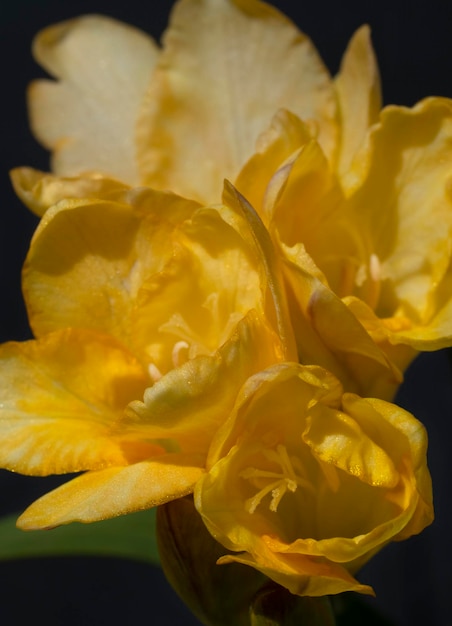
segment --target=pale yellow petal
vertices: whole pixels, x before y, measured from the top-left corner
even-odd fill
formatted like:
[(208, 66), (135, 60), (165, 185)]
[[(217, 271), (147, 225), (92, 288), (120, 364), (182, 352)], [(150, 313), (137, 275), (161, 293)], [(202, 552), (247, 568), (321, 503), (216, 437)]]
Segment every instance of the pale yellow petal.
[(152, 80), (147, 103), (143, 108), (139, 128), (139, 154), (142, 179), (148, 184), (157, 188), (169, 188), (183, 195), (208, 203), (219, 200), (224, 178), (234, 180), (245, 163), (253, 154), (258, 136), (267, 129), (274, 114), (281, 108), (286, 108), (304, 120), (313, 119), (318, 122), (320, 141), (329, 154), (334, 149), (336, 129), (336, 106), (334, 89), (329, 75), (310, 40), (276, 9), (256, 0), (182, 0), (174, 8), (169, 28), (164, 38), (164, 48)]
[(362, 26), (356, 32), (352, 38), (343, 57), (339, 73), (335, 80), (338, 97), (341, 135), (337, 170), (342, 175), (347, 171), (355, 153), (363, 141), (369, 127), (377, 120), (382, 104), (379, 72), (376, 59), (370, 39), (370, 30), (368, 26)]
[(29, 102), (31, 125), (38, 140), (47, 148), (53, 151), (52, 168), (59, 175), (69, 176), (90, 170), (96, 170), (131, 184), (139, 182), (135, 150), (135, 127), (139, 109), (158, 55), (158, 50), (152, 39), (137, 29), (104, 16), (88, 15), (52, 26), (41, 32), (35, 40), (33, 50), (36, 60), (58, 81), (38, 80), (30, 85)]
[(126, 186), (120, 182), (94, 174), (70, 178), (59, 177), (27, 167), (14, 168), (10, 173), (11, 180), (16, 193), (24, 204), (32, 211), (40, 217), (44, 214), (47, 209), (62, 200), (73, 198), (85, 199), (90, 198), (103, 199), (125, 190)]
[(126, 464), (161, 450), (159, 446), (131, 437), (120, 429), (124, 409), (130, 401), (141, 397), (146, 386), (150, 381), (136, 359), (110, 338), (85, 332), (67, 330), (48, 335), (41, 340), (22, 343), (6, 343), (0, 349), (0, 463), (2, 467), (28, 474), (43, 475), (101, 468), (114, 464)]
[(86, 473), (45, 495), (36, 501), (22, 514), (17, 523), (18, 527), (24, 530), (33, 530), (50, 528), (75, 521), (86, 523), (97, 521), (153, 507), (190, 493), (203, 472), (197, 457), (167, 454), (156, 461), (145, 461), (124, 467), (114, 467), (99, 471)]

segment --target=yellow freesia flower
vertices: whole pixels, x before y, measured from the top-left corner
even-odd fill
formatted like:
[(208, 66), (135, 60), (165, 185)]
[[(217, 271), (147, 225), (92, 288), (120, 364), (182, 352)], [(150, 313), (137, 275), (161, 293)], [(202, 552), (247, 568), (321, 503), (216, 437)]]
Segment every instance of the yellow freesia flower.
[[(268, 206), (272, 188), (268, 184), (283, 162), (307, 143), (318, 141), (333, 170), (345, 173), (369, 126), (376, 120), (381, 104), (378, 70), (369, 37), (369, 29), (363, 26), (353, 37), (344, 56), (338, 76), (333, 81), (309, 39), (281, 13), (265, 3), (249, 0), (240, 3), (229, 0), (182, 0), (176, 3), (160, 50), (147, 35), (105, 17), (87, 16), (48, 28), (35, 38), (34, 57), (58, 80), (37, 80), (31, 87), (29, 100), (32, 126), (37, 137), (53, 152), (53, 169), (57, 177), (21, 168), (12, 173), (15, 189), (24, 202), (39, 215), (59, 198), (98, 194), (105, 175), (133, 184), (144, 184), (159, 189), (169, 189), (204, 202), (218, 201), (224, 178), (237, 181), (237, 187), (261, 214), (264, 195)], [(313, 317), (311, 307), (330, 309), (334, 294), (308, 272), (296, 277), (295, 299), (292, 304), (301, 361), (320, 364), (337, 374), (355, 392), (391, 396), (402, 379), (400, 368), (374, 343), (346, 307), (335, 305), (344, 333), (326, 333), (332, 322), (323, 323), (317, 310)], [(81, 49), (99, 49), (99, 64), (85, 63)], [(125, 72), (132, 97), (124, 99)], [(275, 126), (266, 130), (277, 110)], [(274, 41), (271, 47), (261, 42)], [(137, 56), (136, 66), (129, 68)]]
[(203, 470), (210, 439), (235, 402), (236, 392), (250, 375), (283, 357), (284, 351), (280, 341), (265, 319), (266, 297), (265, 275), (245, 240), (219, 214), (227, 215), (228, 207), (206, 208), (170, 193), (109, 187), (105, 183), (103, 199), (63, 200), (47, 210), (34, 236), (24, 268), (23, 287), (31, 326), (37, 339), (23, 344), (11, 342), (0, 347), (0, 466), (23, 473), (38, 475), (87, 471), (39, 500), (18, 521), (23, 528), (49, 527), (75, 520), (90, 521), (153, 506), (190, 492)]
[[(452, 345), (451, 259), (452, 203), (450, 192), (452, 145), (452, 101), (440, 98), (431, 98), (417, 104), (413, 109), (391, 106), (382, 111), (379, 121), (369, 129), (347, 172), (341, 175), (331, 166), (318, 143), (307, 135), (301, 121), (289, 113), (282, 112), (275, 118), (262, 152), (254, 156), (243, 170), (237, 184), (240, 189), (261, 213), (285, 259), (285, 274), (293, 300), (293, 320), (299, 340), (300, 358), (305, 362), (314, 362), (303, 344), (303, 334), (307, 319), (318, 332), (322, 341), (343, 361), (344, 344), (365, 346), (365, 339), (356, 339), (364, 329), (393, 364), (393, 377), (363, 390), (384, 397), (391, 397), (401, 379), (401, 373), (419, 350), (432, 350)], [(279, 151), (278, 158), (286, 157), (272, 177), (266, 162), (274, 164), (274, 156)], [(298, 143), (304, 131), (303, 146), (295, 151), (292, 139), (296, 134)], [(263, 165), (269, 175), (267, 181), (256, 178)], [(361, 354), (372, 355), (368, 345)], [(336, 332), (339, 318), (343, 333)], [(248, 180), (259, 180), (259, 184), (248, 185)], [(322, 362), (337, 373), (334, 367)], [(285, 145), (284, 153), (278, 149)]]
[[(257, 0), (179, 0), (174, 6), (161, 48), (146, 34), (110, 18), (99, 16), (85, 16), (47, 28), (37, 36), (33, 46), (34, 58), (57, 80), (37, 80), (30, 86), (29, 105), (32, 129), (41, 143), (52, 151), (52, 171), (59, 176), (71, 177), (94, 171), (132, 185), (144, 184), (157, 189), (168, 189), (206, 204), (220, 200), (224, 178), (234, 182), (245, 164), (256, 151), (256, 144), (279, 108), (287, 109), (307, 123), (310, 135), (316, 137), (330, 161), (346, 167), (368, 125), (372, 123), (380, 106), (378, 73), (369, 40), (369, 28), (363, 27), (354, 37), (345, 56), (337, 81), (333, 80), (308, 37), (275, 8)], [(83, 52), (91, 49), (90, 58)]]
[(257, 374), (245, 383), (230, 416), (213, 440), (208, 459), (208, 472), (201, 477), (195, 488), (195, 504), (212, 536), (232, 553), (218, 559), (220, 564), (235, 562), (250, 565), (295, 594), (315, 596), (333, 594), (351, 590), (369, 594), (373, 589), (356, 581), (353, 573), (389, 541), (403, 539), (419, 532), (433, 520), (431, 483), (426, 464), (426, 431), (413, 416), (397, 406), (379, 399), (364, 399), (349, 393), (343, 395), (341, 385), (335, 377), (319, 367), (282, 363)]

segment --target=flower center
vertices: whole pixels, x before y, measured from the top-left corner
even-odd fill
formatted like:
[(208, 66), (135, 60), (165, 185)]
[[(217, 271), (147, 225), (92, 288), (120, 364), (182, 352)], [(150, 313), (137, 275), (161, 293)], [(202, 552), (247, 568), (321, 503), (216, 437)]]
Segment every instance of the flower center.
[(254, 513), (257, 507), (268, 494), (272, 494), (269, 507), (271, 511), (276, 512), (283, 497), (288, 491), (294, 493), (299, 486), (312, 493), (316, 493), (312, 482), (308, 479), (301, 463), (297, 457), (289, 456), (286, 446), (280, 444), (274, 449), (266, 449), (262, 451), (263, 457), (273, 465), (279, 466), (274, 470), (261, 469), (252, 467), (247, 468), (240, 473), (241, 477), (251, 482), (254, 487), (258, 488), (258, 492), (252, 497), (246, 500), (245, 504), (245, 508), (250, 514)]

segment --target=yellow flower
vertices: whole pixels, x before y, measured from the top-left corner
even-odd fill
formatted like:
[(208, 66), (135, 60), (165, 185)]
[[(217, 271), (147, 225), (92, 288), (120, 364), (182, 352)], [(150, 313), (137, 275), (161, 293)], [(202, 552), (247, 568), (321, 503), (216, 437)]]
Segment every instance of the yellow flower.
[[(30, 89), (31, 122), (36, 135), (53, 153), (53, 167), (56, 177), (24, 168), (12, 172), (17, 195), (40, 216), (48, 206), (65, 197), (98, 196), (107, 175), (132, 184), (144, 184), (159, 189), (169, 189), (204, 202), (218, 201), (224, 178), (237, 181), (237, 187), (261, 214), (264, 195), (269, 206), (273, 185), (267, 185), (285, 160), (307, 144), (319, 144), (333, 171), (345, 173), (369, 126), (376, 121), (381, 104), (378, 72), (367, 27), (360, 28), (349, 43), (338, 77), (333, 81), (310, 41), (287, 18), (269, 5), (251, 0), (239, 3), (228, 0), (177, 1), (160, 50), (147, 35), (105, 17), (87, 16), (45, 29), (34, 41), (35, 58), (58, 80), (37, 80)], [(399, 362), (390, 362), (385, 351), (376, 346), (352, 313), (325, 287), (326, 279), (312, 276), (311, 268), (300, 267), (300, 253), (288, 272), (289, 295), (301, 361), (320, 364), (334, 372), (354, 392), (391, 396), (402, 379)], [(99, 50), (99, 63), (87, 63), (80, 51), (88, 48)], [(323, 314), (335, 308), (335, 322)], [(291, 220), (282, 212), (281, 220), (290, 228)], [(299, 201), (307, 204), (312, 199), (304, 194)], [(271, 130), (267, 127), (278, 110)], [(123, 97), (129, 88), (131, 97)], [(342, 333), (334, 331), (340, 324)]]
[(48, 527), (74, 520), (91, 521), (160, 504), (190, 492), (203, 470), (211, 437), (234, 403), (238, 389), (249, 376), (283, 357), (283, 347), (264, 317), (267, 306), (265, 277), (251, 248), (220, 215), (228, 216), (228, 207), (206, 208), (170, 193), (104, 187), (104, 198), (62, 200), (47, 210), (33, 238), (24, 269), (23, 285), (31, 326), (37, 339), (23, 343), (8, 343), (0, 347), (0, 466), (23, 473), (38, 475), (87, 471), (39, 500), (20, 518), (22, 528)]
[[(262, 178), (259, 188), (247, 188), (247, 182), (269, 161), (274, 168), (275, 147), (304, 130), (302, 123), (289, 113), (282, 113), (276, 118), (263, 151), (251, 160), (238, 181), (238, 187), (261, 212), (285, 259), (285, 275), (293, 295), (294, 325), (306, 324), (305, 319), (317, 330), (322, 340), (336, 354), (357, 349), (360, 342), (363, 346), (361, 353), (371, 357), (371, 347), (365, 347), (362, 326), (394, 365), (393, 380), (382, 381), (377, 387), (361, 387), (361, 391), (375, 393), (381, 397), (391, 397), (401, 379), (397, 371), (403, 371), (418, 350), (432, 350), (452, 345), (451, 257), (452, 201), (450, 193), (452, 145), (452, 102), (446, 99), (432, 98), (421, 102), (412, 109), (392, 106), (384, 109), (378, 122), (369, 129), (348, 170), (341, 175), (331, 166), (318, 143), (305, 135), (304, 145), (284, 161), (267, 186)], [(306, 361), (301, 328), (296, 332), (299, 336), (300, 359)], [(343, 335), (336, 332), (338, 318), (342, 319)]]
[(426, 430), (413, 416), (397, 406), (379, 399), (364, 399), (349, 393), (343, 395), (340, 382), (320, 367), (281, 363), (251, 377), (242, 389), (230, 417), (214, 438), (208, 458), (208, 472), (201, 477), (195, 489), (195, 504), (211, 534), (228, 550), (235, 552), (218, 559), (220, 564), (239, 562), (255, 568), (295, 594), (317, 596), (352, 590), (372, 594), (371, 588), (358, 582), (353, 575), (372, 555), (391, 540), (400, 540), (420, 531), (433, 520), (431, 484), (426, 464)]
[(36, 136), (52, 153), (52, 168), (55, 174), (70, 177), (94, 171), (132, 185), (144, 184), (157, 189), (168, 189), (206, 204), (220, 200), (224, 177), (234, 182), (245, 164), (256, 151), (256, 144), (279, 108), (287, 109), (307, 123), (311, 135), (316, 137), (330, 160), (342, 167), (347, 164), (366, 127), (373, 122), (379, 103), (378, 75), (369, 41), (368, 28), (359, 30), (346, 56), (337, 83), (333, 80), (308, 37), (275, 8), (256, 0), (181, 0), (175, 4), (160, 48), (149, 36), (131, 27), (103, 16), (85, 16), (47, 28), (37, 36), (33, 48), (35, 58), (56, 80), (38, 80), (31, 85), (29, 96), (31, 123)]

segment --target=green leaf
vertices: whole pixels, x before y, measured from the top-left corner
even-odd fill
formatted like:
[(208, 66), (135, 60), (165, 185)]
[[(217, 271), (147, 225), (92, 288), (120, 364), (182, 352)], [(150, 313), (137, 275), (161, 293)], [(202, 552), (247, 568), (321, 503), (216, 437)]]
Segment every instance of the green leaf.
[(155, 509), (148, 510), (90, 524), (73, 523), (50, 530), (29, 531), (25, 532), (17, 529), (15, 525), (18, 515), (12, 515), (0, 519), (0, 560), (8, 560), (24, 558), (83, 555), (116, 557), (148, 562), (153, 565), (160, 565), (155, 534)]

